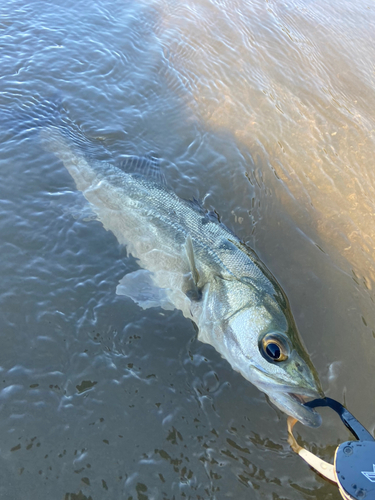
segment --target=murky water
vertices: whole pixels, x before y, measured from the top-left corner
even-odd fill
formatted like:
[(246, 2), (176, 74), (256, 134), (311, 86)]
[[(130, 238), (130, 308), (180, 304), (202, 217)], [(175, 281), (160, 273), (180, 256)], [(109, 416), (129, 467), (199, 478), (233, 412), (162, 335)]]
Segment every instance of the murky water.
[[(375, 284), (374, 156), (375, 146), (375, 6), (370, 0), (350, 1), (212, 1), (206, 0), (131, 2), (108, 0), (90, 2), (4, 1), (0, 7), (0, 129), (1, 333), (0, 376), (0, 498), (123, 499), (340, 499), (337, 489), (314, 474), (288, 447), (285, 416), (273, 408), (262, 394), (233, 370), (212, 348), (197, 341), (193, 325), (178, 312), (144, 311), (114, 292), (119, 279), (138, 265), (97, 220), (91, 220), (69, 174), (53, 155), (43, 150), (36, 130), (39, 120), (30, 113), (33, 103), (59, 102), (88, 135), (101, 138), (113, 155), (158, 152), (169, 183), (180, 196), (201, 198), (217, 209), (225, 223), (254, 248), (287, 292), (298, 326), (328, 395), (343, 401), (374, 432)], [(331, 414), (324, 413), (325, 426), (317, 431), (297, 427), (308, 446), (329, 461), (337, 444), (350, 436)]]

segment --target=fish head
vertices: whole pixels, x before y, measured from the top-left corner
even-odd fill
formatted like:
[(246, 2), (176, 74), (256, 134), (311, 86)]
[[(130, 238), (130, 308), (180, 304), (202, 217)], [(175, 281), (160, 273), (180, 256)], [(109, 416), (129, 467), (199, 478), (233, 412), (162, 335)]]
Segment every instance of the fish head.
[(257, 359), (252, 368), (255, 373), (256, 384), (258, 388), (267, 393), (271, 401), (279, 408), (305, 425), (312, 427), (318, 427), (321, 423), (321, 417), (316, 411), (303, 405), (309, 400), (322, 397), (323, 393), (315, 370), (306, 351), (295, 334), (293, 340), (286, 332), (278, 331), (269, 331), (258, 336), (258, 352)]
[(231, 351), (227, 356), (235, 367), (243, 376), (268, 395), (269, 399), (279, 408), (287, 414), (295, 418), (305, 425), (312, 427), (318, 427), (321, 423), (321, 416), (311, 408), (304, 406), (305, 401), (323, 397), (317, 374), (302, 343), (290, 312), (284, 312), (278, 307), (272, 311), (263, 305), (259, 307), (244, 307), (231, 316), (227, 324), (229, 331), (227, 346)]

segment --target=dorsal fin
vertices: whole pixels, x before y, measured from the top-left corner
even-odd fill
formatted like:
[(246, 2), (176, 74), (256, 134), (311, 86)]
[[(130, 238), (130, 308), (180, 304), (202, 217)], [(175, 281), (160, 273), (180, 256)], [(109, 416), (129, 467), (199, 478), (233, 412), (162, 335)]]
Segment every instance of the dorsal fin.
[(114, 165), (127, 173), (131, 174), (135, 174), (143, 176), (153, 180), (154, 182), (162, 185), (166, 185), (166, 180), (164, 174), (161, 172), (159, 158), (153, 154), (145, 156), (135, 156), (129, 155), (121, 157)]

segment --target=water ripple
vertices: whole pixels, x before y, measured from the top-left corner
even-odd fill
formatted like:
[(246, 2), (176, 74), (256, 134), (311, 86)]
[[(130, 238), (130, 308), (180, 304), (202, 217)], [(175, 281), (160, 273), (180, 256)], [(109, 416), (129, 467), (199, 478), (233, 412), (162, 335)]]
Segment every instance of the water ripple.
[[(307, 471), (287, 445), (284, 417), (208, 346), (196, 341), (194, 328), (176, 312), (144, 311), (114, 292), (119, 280), (138, 265), (92, 215), (63, 166), (41, 146), (37, 129), (61, 110), (77, 123), (77, 128), (99, 144), (92, 153), (111, 160), (125, 154), (158, 152), (170, 186), (181, 196), (203, 198), (206, 207), (218, 210), (224, 222), (254, 247), (287, 291), (299, 326), (328, 391), (358, 410), (358, 418), (371, 426), (372, 404), (360, 388), (371, 389), (374, 333), (373, 287), (374, 139), (373, 92), (374, 8), (365, 0), (327, 3), (223, 0), (130, 2), (98, 0), (90, 4), (70, 0), (59, 5), (48, 0), (33, 1), (7, 0), (1, 4), (0, 183), (1, 280), (0, 309), (1, 352), (0, 391), (2, 476), (0, 494), (4, 498), (128, 498), (191, 497), (214, 498), (327, 498), (339, 494)], [(328, 444), (347, 437), (330, 418), (318, 437), (308, 433), (306, 440), (328, 460), (333, 451)], [(346, 366), (335, 379), (330, 367)]]

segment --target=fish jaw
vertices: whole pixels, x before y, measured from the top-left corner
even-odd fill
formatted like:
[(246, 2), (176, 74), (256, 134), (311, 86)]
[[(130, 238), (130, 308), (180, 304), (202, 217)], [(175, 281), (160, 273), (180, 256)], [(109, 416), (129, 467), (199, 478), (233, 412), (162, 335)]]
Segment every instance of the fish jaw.
[(321, 392), (316, 391), (312, 391), (308, 394), (302, 394), (294, 392), (282, 392), (274, 393), (269, 398), (272, 403), (284, 412), (300, 421), (304, 425), (314, 428), (318, 427), (322, 424), (321, 416), (315, 410), (304, 405), (304, 403), (311, 399), (319, 398), (322, 396)]
[(321, 416), (313, 409), (304, 405), (307, 401), (324, 397), (324, 394), (320, 387), (318, 382), (312, 376), (305, 379), (298, 384), (291, 384), (276, 378), (270, 378), (268, 374), (254, 366), (252, 368), (252, 381), (258, 389), (266, 393), (269, 399), (272, 403), (286, 414), (295, 418), (304, 425), (315, 428), (321, 426)]

